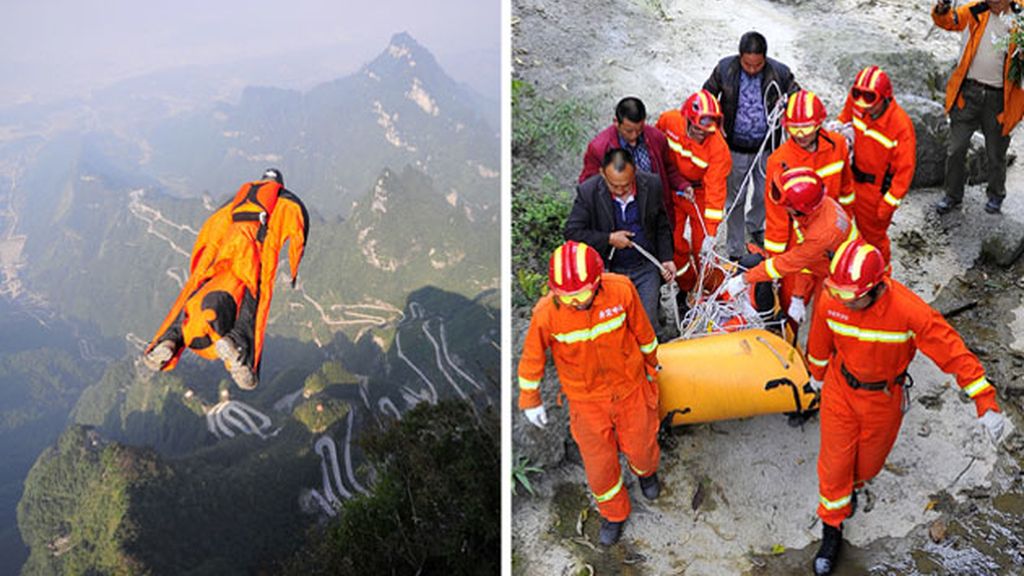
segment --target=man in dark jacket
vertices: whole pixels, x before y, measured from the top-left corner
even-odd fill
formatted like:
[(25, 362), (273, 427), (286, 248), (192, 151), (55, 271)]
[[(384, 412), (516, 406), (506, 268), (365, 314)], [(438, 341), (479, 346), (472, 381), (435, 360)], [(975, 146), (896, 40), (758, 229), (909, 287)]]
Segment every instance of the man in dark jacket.
[[(800, 89), (787, 66), (766, 56), (767, 42), (763, 35), (751, 30), (740, 37), (739, 54), (722, 58), (702, 87), (718, 97), (723, 113), (723, 129), (732, 157), (732, 169), (728, 180), (727, 225), (727, 246), (729, 257), (737, 259), (746, 253), (744, 224), (754, 243), (763, 244), (765, 220), (764, 197), (765, 183), (764, 176), (767, 157), (782, 142), (781, 107), (785, 106), (788, 96)], [(752, 183), (751, 210), (745, 214), (746, 197)]]
[[(607, 270), (628, 276), (636, 287), (652, 325), (657, 327), (660, 278), (668, 282), (673, 279), (676, 269), (672, 257), (673, 253), (671, 231), (661, 195), (661, 184), (657, 175), (637, 170), (634, 159), (627, 149), (614, 148), (604, 153), (599, 174), (595, 175), (578, 185), (575, 201), (566, 223), (564, 234), (566, 239), (586, 243), (601, 254)], [(634, 247), (635, 243), (658, 259), (664, 268), (663, 273)]]
[(663, 133), (653, 126), (646, 124), (647, 112), (644, 104), (639, 98), (627, 97), (619, 101), (616, 107), (613, 124), (598, 134), (589, 144), (584, 157), (584, 165), (578, 179), (579, 184), (597, 174), (607, 151), (616, 148), (623, 148), (629, 151), (634, 159), (636, 170), (653, 173), (659, 177), (661, 184), (662, 200), (665, 204), (670, 224), (673, 220), (673, 198), (675, 191), (686, 190), (690, 185), (679, 173), (669, 158), (669, 149), (667, 140)]

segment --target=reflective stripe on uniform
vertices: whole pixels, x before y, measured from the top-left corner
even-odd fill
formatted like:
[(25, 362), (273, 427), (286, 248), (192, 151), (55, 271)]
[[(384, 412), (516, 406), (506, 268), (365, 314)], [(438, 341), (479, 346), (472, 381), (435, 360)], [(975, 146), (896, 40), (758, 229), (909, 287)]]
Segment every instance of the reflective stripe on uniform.
[(609, 490), (602, 494), (594, 494), (596, 501), (600, 503), (608, 501), (615, 497), (619, 492), (622, 488), (623, 482), (620, 474), (618, 482)]
[(863, 329), (856, 326), (841, 323), (832, 319), (827, 319), (826, 321), (829, 328), (837, 334), (854, 338), (861, 341), (866, 342), (904, 343), (914, 338), (915, 334), (912, 330), (901, 332)]
[(564, 344), (569, 344), (586, 341), (594, 340), (603, 335), (611, 332), (623, 326), (626, 318), (625, 312), (624, 312), (604, 322), (598, 324), (592, 327), (565, 333), (556, 333), (552, 334), (554, 339)]
[(535, 390), (539, 389), (540, 380), (531, 380), (520, 376), (518, 380), (520, 390), (526, 391)]
[(658, 345), (658, 341), (656, 337), (655, 339), (648, 344), (640, 346), (640, 351), (644, 354), (649, 354), (656, 350)]
[(844, 496), (835, 500), (830, 500), (823, 495), (819, 495), (819, 499), (822, 506), (828, 510), (838, 510), (850, 504), (851, 496), (849, 495)]
[(724, 216), (724, 212), (721, 210), (717, 210), (709, 208), (706, 208), (704, 212), (704, 216), (706, 219), (717, 220), (722, 220)]
[(851, 193), (844, 196), (840, 196), (838, 199), (841, 205), (847, 206), (851, 204), (855, 201), (855, 193)]
[(898, 141), (892, 140), (885, 136), (881, 133), (873, 129), (869, 129), (864, 121), (858, 118), (854, 117), (853, 122), (854, 127), (861, 131), (865, 136), (874, 139), (884, 147), (891, 150), (898, 145)]
[(982, 377), (964, 387), (964, 390), (968, 397), (973, 398), (991, 386), (984, 375)]
[(697, 156), (690, 150), (683, 148), (681, 144), (670, 139), (667, 140), (670, 148), (684, 158), (688, 159), (699, 168), (707, 168), (709, 164)]
[(804, 241), (804, 235), (802, 231), (798, 222), (794, 218), (792, 221), (792, 227), (796, 236), (797, 243), (802, 244)]
[(808, 361), (812, 364), (819, 367), (827, 367), (828, 363), (828, 359), (822, 360), (815, 357), (809, 354), (807, 356)]
[(898, 207), (901, 203), (902, 199), (894, 196), (889, 192), (888, 192), (883, 196), (883, 200), (888, 204), (894, 207)]
[(815, 172), (823, 179), (827, 177), (841, 172), (845, 164), (846, 161), (840, 160), (817, 169)]
[(766, 239), (764, 241), (764, 246), (767, 251), (777, 253), (781, 253), (785, 251), (787, 246), (787, 242), (777, 242)]
[(639, 477), (644, 477), (649, 475), (649, 472), (645, 470), (640, 469), (636, 467), (631, 463), (629, 463), (629, 466), (634, 473)]
[(766, 260), (765, 263), (765, 270), (769, 277), (773, 279), (778, 279), (782, 277), (775, 267), (774, 261), (774, 257)]

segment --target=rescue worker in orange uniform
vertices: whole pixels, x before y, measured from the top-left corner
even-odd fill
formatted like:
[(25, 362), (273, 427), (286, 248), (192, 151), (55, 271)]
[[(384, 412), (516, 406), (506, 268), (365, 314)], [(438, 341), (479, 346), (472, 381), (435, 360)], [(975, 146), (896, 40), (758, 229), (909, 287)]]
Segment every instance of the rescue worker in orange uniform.
[(906, 194), (912, 182), (916, 165), (916, 137), (912, 122), (907, 114), (894, 100), (892, 86), (886, 73), (877, 66), (868, 66), (857, 75), (838, 119), (844, 123), (853, 123), (853, 160), (851, 168), (855, 198), (853, 205), (857, 226), (864, 239), (881, 251), (886, 262), (890, 263), (890, 243), (887, 232), (894, 212)]
[(276, 169), (267, 169), (260, 180), (243, 184), (233, 198), (208, 218), (199, 233), (192, 252), (189, 277), (143, 356), (143, 365), (152, 370), (172, 371), (186, 347), (203, 358), (221, 360), (237, 385), (243, 389), (253, 389), (257, 386), (264, 338), (277, 271), (280, 249), (288, 242), (291, 279), (294, 287), (309, 231), (309, 215), (300, 199), (284, 187), (282, 174)]
[[(769, 256), (776, 256), (785, 252), (798, 238), (798, 224), (782, 205), (768, 200), (780, 174), (791, 168), (804, 167), (812, 169), (822, 180), (827, 194), (838, 202), (852, 219), (854, 198), (853, 179), (848, 161), (849, 149), (844, 136), (821, 127), (827, 115), (824, 105), (815, 93), (801, 89), (789, 97), (783, 120), (788, 139), (773, 152), (767, 160), (764, 247)], [(806, 314), (806, 304), (815, 284), (807, 278), (793, 276), (782, 281), (780, 292), (781, 305), (793, 322), (799, 325)], [(821, 273), (818, 282), (825, 277)]]
[[(794, 284), (797, 290), (788, 309), (788, 315), (799, 323), (806, 314), (803, 304), (816, 294), (821, 281), (827, 276), (829, 260), (841, 243), (857, 235), (857, 230), (849, 216), (836, 200), (826, 194), (826, 186), (815, 170), (808, 167), (795, 167), (782, 172), (771, 185), (766, 204), (770, 203), (785, 210), (793, 222), (794, 239), (783, 253), (769, 257), (744, 273), (735, 276), (726, 283), (726, 291), (734, 297), (751, 284), (794, 277), (800, 281)], [(793, 308), (799, 303), (800, 310)]]
[(908, 377), (907, 370), (919, 347), (945, 373), (955, 375), (959, 387), (974, 401), (978, 417), (995, 443), (1002, 436), (1005, 420), (996, 401), (996, 390), (986, 378), (984, 368), (944, 318), (905, 286), (887, 276), (887, 264), (878, 250), (860, 239), (844, 242), (831, 262), (831, 274), (825, 281), (825, 289), (817, 303), (808, 340), (808, 356), (812, 387), (821, 391), (821, 436), (818, 469), (820, 498), (817, 512), (823, 523), (823, 540), (814, 564), (816, 574), (828, 574), (834, 569), (842, 539), (842, 522), (853, 514), (858, 489), (880, 471), (896, 439), (906, 407), (904, 385)]
[(588, 482), (602, 519), (599, 542), (606, 547), (617, 542), (631, 507), (619, 463), (620, 449), (637, 477), (644, 497), (652, 501), (661, 492), (657, 474), (660, 451), (656, 439), (658, 427), (657, 339), (633, 285), (627, 276), (603, 272), (603, 262), (597, 251), (585, 244), (570, 240), (554, 251), (549, 264), (549, 292), (535, 305), (518, 369), (519, 405), (528, 421), (542, 429), (548, 420), (539, 389), (545, 370), (546, 352), (550, 349), (563, 393), (569, 401), (570, 430), (581, 451)]
[[(722, 118), (721, 108), (716, 98), (707, 90), (700, 90), (687, 98), (679, 110), (668, 110), (660, 116), (656, 125), (667, 136), (672, 161), (681, 176), (691, 183), (689, 189), (677, 191), (674, 200), (674, 218), (673, 233), (674, 259), (678, 272), (680, 288), (690, 290), (696, 280), (701, 257), (706, 257), (712, 250), (719, 226), (724, 217), (727, 192), (727, 180), (731, 170), (732, 162), (728, 146), (719, 129)], [(690, 233), (688, 240), (684, 235), (688, 224)]]

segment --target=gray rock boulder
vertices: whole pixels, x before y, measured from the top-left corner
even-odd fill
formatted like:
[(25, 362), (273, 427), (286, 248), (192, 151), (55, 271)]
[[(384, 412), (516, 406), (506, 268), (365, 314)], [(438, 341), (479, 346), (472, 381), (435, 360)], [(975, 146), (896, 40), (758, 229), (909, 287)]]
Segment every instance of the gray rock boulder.
[(512, 324), (514, 340), (513, 361), (510, 372), (513, 387), (512, 424), (513, 458), (527, 457), (530, 464), (546, 470), (552, 469), (562, 462), (566, 454), (566, 442), (569, 437), (568, 405), (564, 401), (561, 407), (557, 403), (557, 396), (560, 392), (560, 387), (554, 367), (549, 357), (547, 368), (540, 387), (548, 418), (548, 425), (543, 429), (538, 429), (528, 422), (518, 407), (519, 391), (517, 376), (517, 369), (530, 319), (530, 307), (514, 310)]

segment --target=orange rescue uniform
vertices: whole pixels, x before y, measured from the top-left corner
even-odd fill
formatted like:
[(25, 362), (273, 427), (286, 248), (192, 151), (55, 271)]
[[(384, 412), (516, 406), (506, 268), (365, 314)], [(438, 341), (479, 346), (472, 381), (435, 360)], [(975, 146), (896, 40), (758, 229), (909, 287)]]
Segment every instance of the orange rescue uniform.
[(658, 426), (658, 388), (655, 380), (658, 342), (635, 288), (627, 276), (605, 272), (589, 309), (579, 310), (556, 302), (551, 294), (542, 297), (534, 308), (518, 369), (521, 410), (542, 405), (539, 386), (544, 374), (546, 351), (550, 349), (562, 390), (569, 402), (570, 428), (582, 455), (589, 485), (603, 517), (612, 522), (625, 521), (631, 510), (619, 463), (619, 450), (624, 454), (636, 476), (646, 477), (656, 472), (660, 455), (656, 439)]
[[(673, 227), (674, 262), (679, 270), (684, 270), (693, 253), (693, 265), (699, 267), (696, 254), (700, 251), (706, 234), (714, 238), (724, 217), (727, 192), (727, 180), (732, 167), (732, 161), (728, 146), (719, 129), (710, 133), (701, 144), (688, 137), (686, 131), (686, 121), (681, 112), (677, 109), (664, 112), (659, 118), (656, 125), (666, 136), (670, 150), (669, 156), (680, 174), (692, 184), (696, 204), (677, 192), (674, 198), (675, 221)], [(691, 232), (688, 244), (680, 242), (684, 233), (688, 221)], [(691, 277), (696, 281), (696, 269)]]
[(916, 137), (912, 122), (907, 114), (894, 100), (890, 100), (884, 112), (877, 119), (854, 106), (849, 94), (839, 118), (841, 122), (852, 122), (855, 131), (852, 173), (855, 198), (853, 206), (858, 229), (866, 241), (880, 250), (887, 265), (890, 260), (890, 243), (887, 232), (894, 212), (906, 194), (912, 182), (916, 165)]
[(813, 169), (824, 182), (828, 196), (838, 201), (851, 216), (854, 201), (853, 180), (848, 160), (849, 150), (845, 139), (842, 135), (819, 128), (816, 152), (806, 151), (790, 137), (768, 157), (766, 168), (765, 211), (766, 215), (764, 245), (769, 254), (782, 254), (787, 248), (794, 237), (790, 218), (785, 208), (770, 200), (769, 193), (774, 180), (786, 169), (804, 167)]
[(794, 238), (782, 254), (775, 255), (769, 254), (768, 258), (744, 274), (745, 279), (751, 284), (773, 280), (783, 280), (780, 292), (780, 303), (782, 310), (787, 310), (792, 297), (802, 298), (806, 304), (820, 292), (822, 282), (829, 272), (829, 262), (840, 244), (848, 239), (856, 238), (858, 233), (853, 221), (838, 202), (827, 195), (818, 209), (811, 214), (790, 219)]
[[(817, 303), (808, 340), (808, 361), (812, 377), (823, 381), (821, 405), (821, 437), (818, 467), (820, 497), (817, 512), (824, 523), (837, 527), (850, 514), (852, 492), (880, 471), (896, 439), (902, 419), (903, 376), (919, 348), (945, 372), (955, 375), (959, 386), (974, 400), (979, 416), (990, 409), (998, 411), (995, 389), (986, 379), (984, 368), (945, 319), (909, 289), (891, 278), (885, 278), (886, 289), (874, 304), (861, 311), (851, 310), (823, 290)], [(849, 378), (860, 384), (884, 386), (880, 391), (852, 387)]]

